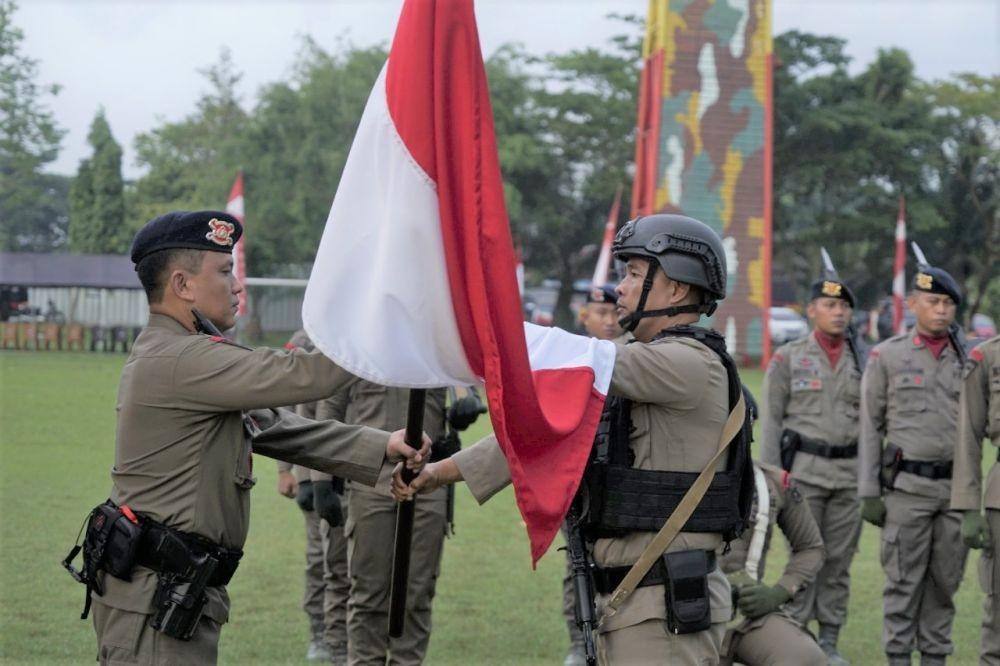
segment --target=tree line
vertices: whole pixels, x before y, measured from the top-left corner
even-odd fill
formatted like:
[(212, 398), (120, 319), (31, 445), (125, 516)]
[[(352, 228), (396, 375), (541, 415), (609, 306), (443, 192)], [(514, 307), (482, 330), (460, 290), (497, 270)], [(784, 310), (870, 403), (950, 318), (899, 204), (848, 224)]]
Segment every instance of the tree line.
[[(124, 182), (121, 173), (122, 152), (102, 110), (97, 111), (88, 138), (92, 150), (72, 178), (48, 174), (43, 169), (57, 157), (63, 133), (45, 103), (59, 89), (39, 83), (36, 63), (21, 52), (22, 33), (12, 24), (13, 2), (0, 0), (0, 242), (5, 251), (126, 252), (134, 231), (150, 217), (173, 208), (222, 207), (237, 170), (244, 171), (248, 262), (252, 275), (306, 277), (365, 102), (387, 55), (384, 46), (361, 48), (342, 41), (329, 50), (306, 36), (287, 77), (264, 86), (245, 104), (239, 71), (225, 48), (215, 63), (201, 71), (207, 88), (181, 121), (165, 122), (133, 139), (142, 177)], [(898, 49), (883, 50), (865, 70), (852, 75), (843, 39), (790, 31), (775, 37), (774, 180), (774, 274), (787, 279), (801, 300), (820, 269), (818, 248), (825, 245), (866, 308), (888, 294), (891, 281), (894, 222), (900, 196), (905, 197), (909, 235), (919, 242), (931, 260), (952, 272), (969, 290), (967, 316), (977, 310), (1000, 316), (1000, 282), (995, 277), (999, 221), (1000, 141), (995, 110), (1000, 107), (1000, 77), (959, 73), (942, 82), (917, 79), (910, 56)], [(562, 281), (556, 320), (566, 324), (573, 280), (589, 277), (607, 212), (618, 186), (625, 184), (623, 210), (629, 209), (643, 22), (638, 17), (617, 17), (623, 33), (607, 43), (560, 54), (533, 55), (515, 43), (503, 46), (486, 60), (509, 216), (531, 281), (549, 277)]]

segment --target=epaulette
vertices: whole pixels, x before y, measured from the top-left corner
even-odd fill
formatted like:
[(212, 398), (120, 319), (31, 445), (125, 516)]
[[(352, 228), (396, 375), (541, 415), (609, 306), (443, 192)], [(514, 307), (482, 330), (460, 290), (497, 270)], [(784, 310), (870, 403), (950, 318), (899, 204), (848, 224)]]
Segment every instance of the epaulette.
[(213, 343), (218, 343), (225, 344), (240, 348), (249, 351), (253, 351), (253, 349), (240, 344), (222, 336), (209, 335), (207, 336)]

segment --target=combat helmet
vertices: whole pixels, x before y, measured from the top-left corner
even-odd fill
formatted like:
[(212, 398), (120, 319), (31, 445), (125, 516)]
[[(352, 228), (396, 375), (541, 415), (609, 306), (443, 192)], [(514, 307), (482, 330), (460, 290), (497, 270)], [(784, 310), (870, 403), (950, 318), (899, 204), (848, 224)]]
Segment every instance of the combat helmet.
[[(655, 214), (637, 218), (626, 223), (619, 231), (611, 248), (616, 259), (626, 261), (631, 257), (644, 257), (650, 262), (636, 310), (621, 320), (620, 324), (627, 330), (634, 330), (640, 319), (648, 317), (671, 316), (687, 312), (711, 315), (717, 309), (717, 301), (724, 299), (726, 294), (727, 269), (725, 252), (720, 236), (707, 225), (693, 218), (674, 214)], [(703, 302), (644, 312), (644, 308), (658, 265), (670, 279), (698, 287), (703, 293)]]

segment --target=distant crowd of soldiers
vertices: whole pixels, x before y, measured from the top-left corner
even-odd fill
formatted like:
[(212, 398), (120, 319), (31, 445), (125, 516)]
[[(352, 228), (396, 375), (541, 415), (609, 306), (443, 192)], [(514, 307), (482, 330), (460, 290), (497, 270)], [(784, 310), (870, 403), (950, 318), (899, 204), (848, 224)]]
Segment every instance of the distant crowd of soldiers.
[[(907, 301), (916, 325), (862, 354), (850, 331), (853, 291), (829, 269), (813, 286), (807, 310), (813, 332), (778, 349), (768, 365), (758, 409), (719, 333), (697, 325), (726, 296), (726, 253), (717, 232), (695, 219), (662, 213), (631, 220), (618, 232), (611, 250), (624, 267), (618, 287), (594, 290), (581, 312), (582, 333), (617, 345), (608, 398), (566, 530), (583, 552), (572, 554), (564, 594), (570, 648), (564, 663), (646, 663), (845, 664), (837, 643), (847, 619), (850, 568), (864, 520), (881, 528), (881, 563), (884, 573), (882, 647), (890, 666), (909, 664), (915, 650), (923, 665), (942, 664), (953, 651), (954, 596), (963, 577), (969, 547), (984, 550), (978, 564), (984, 593), (980, 663), (1000, 665), (1000, 570), (1000, 465), (982, 482), (982, 440), (1000, 445), (1000, 336), (967, 350), (954, 322), (963, 294), (949, 273), (920, 262)], [(283, 350), (241, 348), (218, 332), (233, 327), (242, 284), (233, 276), (231, 250), (243, 231), (238, 220), (219, 211), (176, 211), (152, 220), (135, 236), (131, 255), (150, 302), (150, 316), (122, 371), (111, 497), (91, 512), (82, 544), (73, 548), (63, 564), (87, 589), (84, 617), (92, 609), (100, 663), (214, 663), (229, 608), (227, 584), (239, 566), (248, 529), (254, 453), (279, 459), (278, 491), (302, 508), (307, 536), (305, 608), (311, 629), (307, 658), (351, 665), (423, 662), (431, 633), (431, 605), (452, 510), (452, 484), (464, 480), (480, 504), (512, 482), (506, 459), (493, 435), (463, 449), (457, 438), (485, 409), (476, 391), (429, 390), (420, 449), (405, 443), (406, 392), (358, 378), (315, 351), (302, 331)], [(417, 500), (404, 634), (390, 639), (387, 624), (396, 502)], [(790, 544), (790, 558), (776, 583), (764, 583), (765, 562), (776, 524)], [(750, 460), (751, 424), (761, 420), (760, 462)]]

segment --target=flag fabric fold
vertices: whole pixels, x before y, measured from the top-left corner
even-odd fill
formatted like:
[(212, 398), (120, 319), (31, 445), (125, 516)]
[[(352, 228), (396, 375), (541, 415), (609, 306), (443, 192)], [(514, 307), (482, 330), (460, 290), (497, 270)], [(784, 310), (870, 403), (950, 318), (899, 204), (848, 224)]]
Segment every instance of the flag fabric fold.
[(615, 353), (614, 344), (523, 323), (514, 250), (505, 208), (489, 95), (471, 0), (405, 1), (388, 59), (367, 102), (320, 244), (303, 303), (303, 324), (316, 346), (341, 366), (372, 381), (393, 386), (430, 387), (485, 382), (494, 431), (508, 461), (518, 505), (527, 526), (533, 562), (543, 555), (557, 532), (580, 479), (610, 383)]

